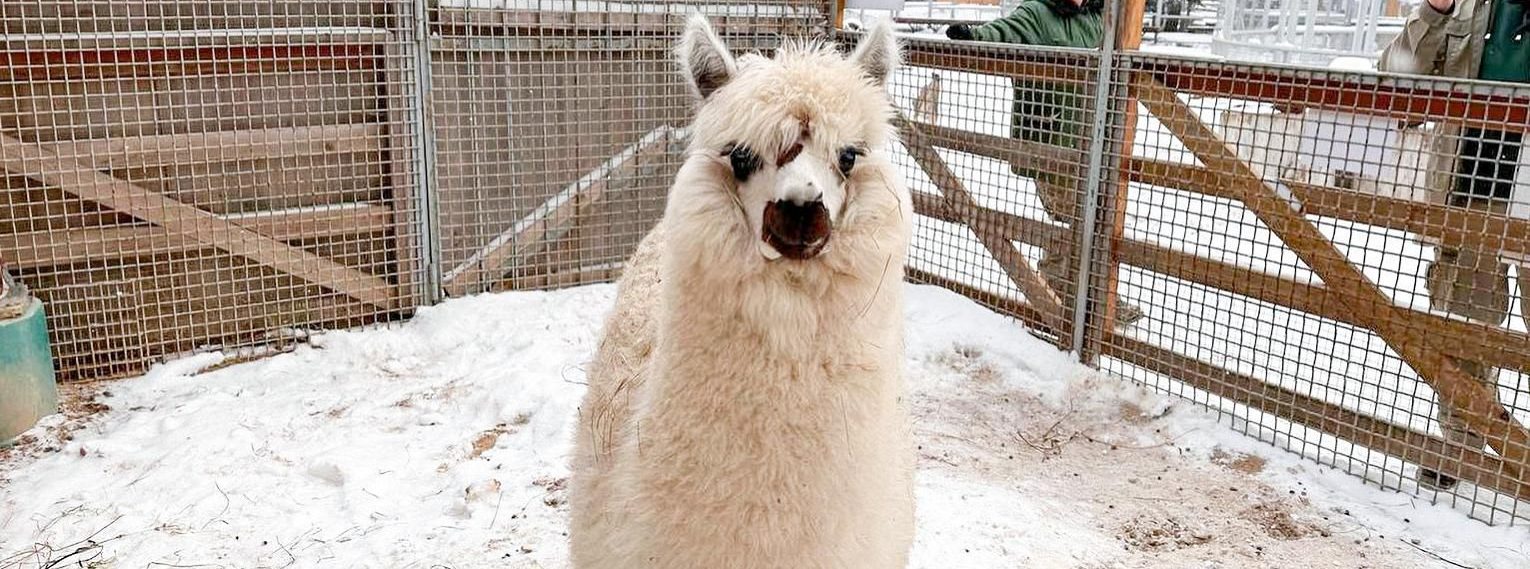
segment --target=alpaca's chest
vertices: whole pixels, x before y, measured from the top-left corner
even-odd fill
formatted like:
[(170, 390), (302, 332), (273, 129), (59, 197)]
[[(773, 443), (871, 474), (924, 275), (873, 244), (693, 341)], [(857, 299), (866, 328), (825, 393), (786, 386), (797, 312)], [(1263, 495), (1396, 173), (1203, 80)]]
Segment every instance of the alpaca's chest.
[(887, 449), (902, 446), (898, 439), (906, 430), (907, 415), (902, 403), (904, 388), (897, 367), (865, 360), (843, 359), (787, 363), (740, 356), (733, 365), (718, 367), (694, 359), (662, 365), (651, 386), (654, 390), (638, 414), (639, 451), (656, 466), (677, 467), (718, 484), (773, 488), (778, 496), (806, 486), (830, 487), (857, 482), (856, 473), (890, 455)]
[(748, 546), (767, 550), (812, 540), (847, 541), (825, 549), (850, 551), (858, 531), (850, 521), (876, 517), (881, 510), (905, 502), (912, 445), (899, 387), (837, 384), (736, 387), (676, 395), (665, 404), (649, 406), (638, 418), (638, 495), (645, 504), (686, 504), (685, 513), (663, 507), (652, 511), (652, 525), (676, 527), (695, 523), (697, 512), (706, 512), (703, 518), (731, 526)]

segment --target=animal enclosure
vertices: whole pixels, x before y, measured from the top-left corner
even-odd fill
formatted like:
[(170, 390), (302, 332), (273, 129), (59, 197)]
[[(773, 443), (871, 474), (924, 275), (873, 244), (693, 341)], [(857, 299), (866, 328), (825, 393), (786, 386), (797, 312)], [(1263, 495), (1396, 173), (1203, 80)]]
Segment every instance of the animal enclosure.
[[(800, 0), (679, 2), (552, 0), (309, 1), (156, 0), (140, 1), (24, 0), (0, 4), (0, 167), (0, 257), (47, 303), (58, 370), (68, 380), (140, 374), (149, 364), (200, 351), (266, 353), (301, 343), (312, 331), (398, 321), (449, 296), (607, 282), (658, 216), (684, 147), (690, 104), (669, 55), (687, 12), (707, 12), (731, 45), (771, 50), (783, 35), (833, 35), (834, 6)], [(1530, 123), (1530, 89), (1504, 85), (1155, 56), (1135, 49), (1141, 2), (1115, 6), (1108, 44), (1099, 50), (1048, 50), (907, 37), (906, 65), (892, 80), (902, 144), (894, 150), (920, 214), (908, 277), (958, 292), (1026, 323), (1035, 333), (1102, 371), (1215, 408), (1240, 431), (1385, 487), (1451, 502), (1490, 524), (1530, 519), (1530, 348), (1521, 263), (1530, 263), (1530, 158), (1516, 144)], [(1421, 468), (1461, 482), (1435, 491), (1418, 484)], [(1470, 172), (1457, 167), (1465, 148), (1478, 149)]]

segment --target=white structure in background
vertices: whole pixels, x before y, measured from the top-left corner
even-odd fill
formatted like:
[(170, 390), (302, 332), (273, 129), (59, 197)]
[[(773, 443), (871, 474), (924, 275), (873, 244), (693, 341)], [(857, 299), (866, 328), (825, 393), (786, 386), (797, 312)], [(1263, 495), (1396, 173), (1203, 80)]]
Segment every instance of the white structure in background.
[[(869, 26), (872, 21), (890, 14), (895, 18), (935, 21), (987, 22), (1007, 14), (1022, 0), (1001, 0), (1001, 4), (978, 4), (947, 1), (898, 1), (901, 7), (895, 10), (873, 9), (871, 4), (886, 4), (889, 0), (847, 0), (845, 20), (848, 29), (860, 29)], [(943, 30), (943, 25), (927, 23), (900, 25), (902, 31), (931, 32)], [(864, 8), (857, 5), (863, 2), (868, 5)]]
[[(1309, 183), (1340, 187), (1405, 199), (1426, 199), (1424, 194), (1410, 182), (1422, 175), (1419, 171), (1426, 161), (1418, 157), (1419, 148), (1411, 149), (1415, 157), (1408, 176), (1400, 177), (1403, 172), (1404, 131), (1398, 120), (1379, 116), (1318, 109), (1310, 109), (1301, 114), (1297, 150), (1295, 158), (1298, 169), (1307, 173)], [(1328, 64), (1331, 69), (1346, 71), (1372, 71), (1375, 63), (1367, 59), (1356, 57), (1339, 57)], [(1418, 145), (1419, 140), (1409, 140)]]
[[(1323, 66), (1340, 57), (1358, 57), (1375, 60), (1381, 49), (1400, 33), (1403, 17), (1383, 17), (1387, 0), (1222, 0), (1211, 50), (1229, 60)], [(1407, 13), (1418, 0), (1403, 0), (1402, 13)]]

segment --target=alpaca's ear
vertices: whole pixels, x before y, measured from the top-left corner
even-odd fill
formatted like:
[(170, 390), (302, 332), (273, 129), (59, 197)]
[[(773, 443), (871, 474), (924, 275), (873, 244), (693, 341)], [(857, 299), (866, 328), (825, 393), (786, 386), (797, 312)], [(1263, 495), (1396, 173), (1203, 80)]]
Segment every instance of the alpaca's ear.
[(706, 18), (700, 14), (694, 14), (689, 18), (678, 49), (678, 54), (688, 83), (697, 97), (704, 100), (732, 79), (737, 69), (735, 61)]
[(851, 56), (851, 60), (861, 67), (877, 84), (885, 84), (900, 61), (899, 44), (888, 19), (879, 20), (861, 40), (857, 48)]

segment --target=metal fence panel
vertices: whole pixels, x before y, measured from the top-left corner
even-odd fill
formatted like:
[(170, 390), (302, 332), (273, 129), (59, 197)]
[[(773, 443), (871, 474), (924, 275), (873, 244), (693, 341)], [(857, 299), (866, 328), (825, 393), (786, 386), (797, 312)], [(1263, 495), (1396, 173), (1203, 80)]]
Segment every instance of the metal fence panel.
[(0, 168), (0, 256), (49, 306), (60, 374), (65, 380), (136, 373), (153, 360), (184, 352), (288, 345), (310, 328), (360, 325), (394, 319), (416, 307), (419, 233), (415, 163), (418, 83), (406, 50), (415, 38), (412, 2), (201, 1), (106, 2), (33, 0), (0, 4)]
[(1137, 54), (1119, 60), (1131, 83), (1113, 108), (1130, 128), (1116, 130), (1107, 145), (1120, 169), (1109, 176), (1124, 214), (1105, 241), (1114, 260), (1094, 294), (1102, 298), (1112, 293), (1144, 309), (1148, 318), (1128, 328), (1109, 328), (1100, 320), (1086, 355), (1107, 371), (1201, 403), (1225, 415), (1236, 429), (1386, 487), (1455, 503), (1489, 523), (1530, 516), (1530, 430), (1530, 358), (1516, 259), (1524, 259), (1530, 178), (1517, 153), (1530, 91), (1458, 82), (1379, 78), (1375, 75), (1174, 59)]
[(613, 279), (622, 262), (662, 213), (669, 182), (679, 167), (691, 104), (673, 62), (672, 49), (689, 12), (707, 13), (735, 48), (769, 50), (784, 36), (822, 34), (828, 19), (825, 2), (790, 0), (696, 2), (519, 0), (515, 1), (443, 2), (432, 13), (440, 32), (431, 44), (432, 105), (443, 289), (449, 297), (486, 291), (564, 286)]
[(912, 40), (905, 44), (906, 67), (893, 79), (892, 94), (904, 114), (899, 125), (904, 144), (893, 155), (905, 172), (919, 217), (909, 265), (911, 279), (947, 287), (1023, 319), (1037, 334), (1065, 349), (1070, 348), (1078, 273), (1085, 188), (1099, 53)]

